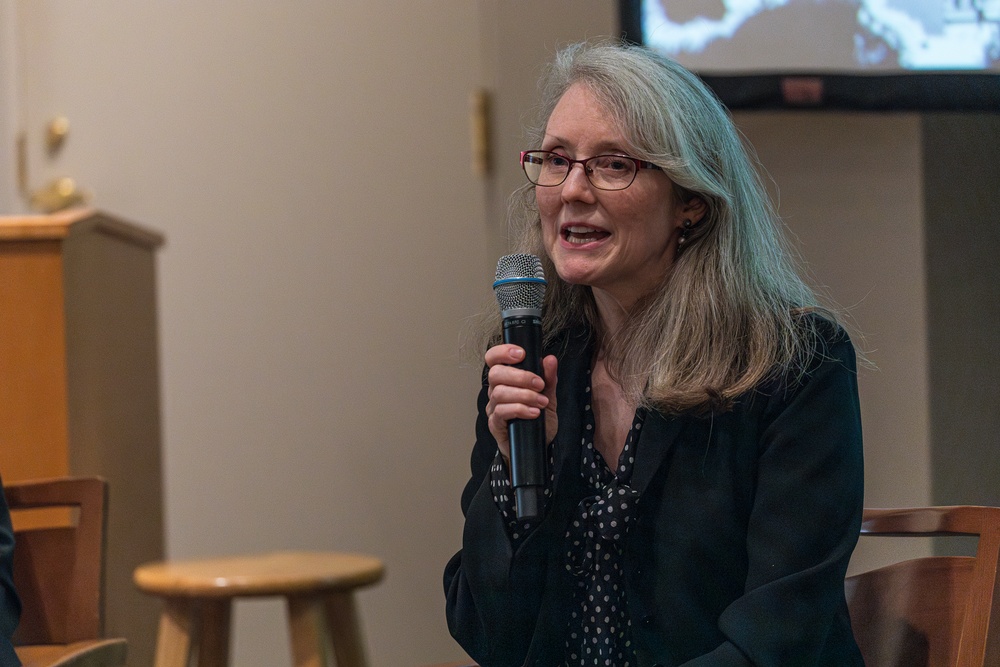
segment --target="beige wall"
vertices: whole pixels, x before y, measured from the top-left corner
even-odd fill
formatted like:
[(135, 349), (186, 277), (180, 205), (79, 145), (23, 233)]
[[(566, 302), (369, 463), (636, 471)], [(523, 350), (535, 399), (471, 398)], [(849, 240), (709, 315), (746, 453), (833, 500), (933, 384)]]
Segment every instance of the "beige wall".
[[(15, 57), (17, 37), (16, 33), (15, 8), (11, 0), (0, 0), (0, 145), (11, 154), (16, 144), (17, 122), (16, 86), (17, 62)], [(11, 159), (0, 160), (0, 206), (5, 213), (15, 211), (12, 205), (16, 198), (16, 162)]]
[[(227, 0), (138, 3), (125, 0), (16, 0), (19, 70), (19, 119), (32, 144), (32, 183), (68, 173), (94, 193), (96, 206), (163, 232), (167, 240), (158, 257), (167, 549), (172, 558), (282, 549), (336, 549), (375, 553), (387, 561), (387, 579), (361, 595), (362, 616), (375, 666), (417, 664), (461, 656), (444, 627), (441, 572), (460, 542), (459, 495), (467, 473), (479, 369), (459, 364), (458, 346), (461, 324), (488, 296), (495, 260), (487, 255), (482, 181), (470, 171), (468, 95), (480, 82), (478, 7), (462, 0), (260, 3)], [(282, 605), (268, 600), (237, 605), (233, 665), (279, 667), (290, 663)], [(70, 134), (63, 153), (49, 158), (40, 145), (45, 123), (59, 112), (70, 117)], [(148, 655), (134, 647), (132, 665), (150, 665)]]
[[(74, 128), (65, 154), (51, 161), (36, 153), (33, 179), (69, 172), (95, 191), (98, 206), (165, 232), (168, 242), (159, 259), (168, 551), (176, 557), (291, 547), (356, 549), (382, 555), (390, 568), (385, 584), (362, 595), (362, 611), (376, 665), (412, 665), (460, 657), (444, 626), (440, 570), (461, 539), (458, 498), (467, 470), (478, 369), (460, 366), (456, 349), (463, 320), (489, 297), (488, 278), (506, 245), (502, 219), (506, 195), (520, 180), (515, 158), (539, 67), (560, 43), (618, 31), (614, 0), (547, 0), (251, 4), (236, 2), (133, 3), (122, 0), (4, 0), (0, 7), (18, 6), (25, 50), (21, 120), (33, 134), (54, 113), (68, 113)], [(922, 504), (931, 500), (922, 120), (915, 115), (774, 114), (736, 116), (775, 181), (784, 214), (817, 281), (852, 314), (875, 370), (862, 372), (869, 504)], [(258, 601), (238, 607), (235, 664), (272, 667), (288, 663), (280, 605)], [(494, 174), (484, 183), (469, 172), (467, 95), (481, 84), (493, 93)]]

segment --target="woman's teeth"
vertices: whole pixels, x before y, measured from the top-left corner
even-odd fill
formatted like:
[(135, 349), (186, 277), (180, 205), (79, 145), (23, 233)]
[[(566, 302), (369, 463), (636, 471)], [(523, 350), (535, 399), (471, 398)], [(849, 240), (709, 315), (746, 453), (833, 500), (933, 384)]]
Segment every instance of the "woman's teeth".
[(609, 235), (606, 232), (589, 227), (575, 226), (568, 226), (563, 231), (564, 239), (570, 243), (583, 244), (601, 239)]

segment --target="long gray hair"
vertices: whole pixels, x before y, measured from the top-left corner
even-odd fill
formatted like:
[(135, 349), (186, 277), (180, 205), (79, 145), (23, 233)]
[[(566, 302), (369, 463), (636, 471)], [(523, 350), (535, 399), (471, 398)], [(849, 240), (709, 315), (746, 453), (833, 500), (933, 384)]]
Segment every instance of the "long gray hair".
[(774, 209), (748, 151), (724, 107), (697, 77), (671, 60), (638, 46), (606, 42), (574, 45), (559, 52), (543, 80), (538, 124), (532, 129), (529, 148), (540, 147), (548, 117), (563, 94), (574, 84), (584, 84), (621, 128), (632, 156), (661, 166), (684, 201), (697, 196), (707, 204), (707, 214), (690, 230), (682, 250), (658, 287), (635, 305), (621, 329), (612, 335), (602, 330), (590, 288), (561, 281), (541, 244), (540, 221), (532, 185), (525, 185), (512, 198), (511, 221), (517, 250), (541, 257), (549, 283), (544, 308), (548, 337), (574, 324), (588, 324), (603, 350), (609, 371), (631, 402), (671, 412), (728, 409), (733, 399), (771, 376), (804, 367), (816, 346), (815, 318), (801, 316), (804, 311), (820, 310), (814, 293), (799, 276)]

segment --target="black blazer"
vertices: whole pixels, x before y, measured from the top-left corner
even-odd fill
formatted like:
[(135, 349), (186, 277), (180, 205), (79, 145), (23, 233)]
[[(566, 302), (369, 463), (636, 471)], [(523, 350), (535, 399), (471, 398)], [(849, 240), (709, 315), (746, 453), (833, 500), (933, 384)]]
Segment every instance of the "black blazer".
[(11, 640), (19, 620), (21, 608), (20, 602), (13, 583), (13, 558), (14, 540), (9, 511), (2, 489), (2, 480), (0, 480), (0, 664), (5, 667), (19, 665)]
[[(825, 335), (805, 375), (771, 381), (742, 397), (732, 411), (703, 417), (649, 413), (638, 442), (631, 487), (640, 493), (635, 521), (626, 537), (624, 559), (632, 634), (640, 666), (863, 665), (853, 637), (844, 594), (844, 575), (859, 534), (863, 499), (862, 437), (853, 348), (844, 331), (824, 323)], [(562, 664), (572, 579), (565, 566), (565, 536), (569, 518), (586, 492), (580, 474), (584, 390), (592, 353), (583, 333), (575, 332), (561, 350), (557, 393), (560, 428), (554, 440), (554, 489), (546, 516), (515, 552), (490, 488), (489, 469), (498, 449), (485, 421), (486, 387), (481, 391), (471, 477), (461, 499), (466, 519), (462, 549), (449, 561), (444, 575), (449, 630), (468, 653), (484, 667), (553, 666)]]

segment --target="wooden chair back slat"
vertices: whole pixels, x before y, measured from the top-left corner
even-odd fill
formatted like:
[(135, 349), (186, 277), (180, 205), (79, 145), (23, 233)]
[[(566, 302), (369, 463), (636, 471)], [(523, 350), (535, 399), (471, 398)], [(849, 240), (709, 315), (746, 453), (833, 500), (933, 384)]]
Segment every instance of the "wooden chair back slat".
[(1000, 599), (997, 573), (1000, 560), (1000, 508), (965, 506), (896, 509), (865, 509), (861, 535), (902, 536), (979, 536), (976, 557), (938, 556), (909, 560), (848, 577), (845, 586), (854, 631), (868, 667), (907, 665), (913, 667), (977, 667), (1000, 665), (1000, 640), (997, 625), (1000, 620)]
[[(64, 644), (101, 637), (103, 632), (101, 616), (107, 485), (104, 480), (94, 477), (75, 477), (10, 483), (5, 486), (5, 493), (14, 523), (14, 582), (22, 601), (22, 616), (14, 638), (15, 645), (40, 644)], [(26, 528), (18, 528), (18, 514), (26, 509), (71, 507), (69, 526), (58, 515), (54, 526), (36, 526), (37, 521), (29, 521)]]

